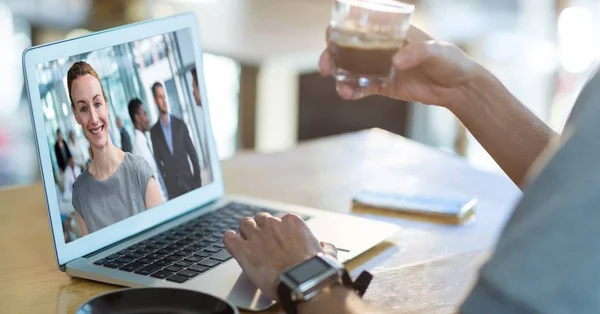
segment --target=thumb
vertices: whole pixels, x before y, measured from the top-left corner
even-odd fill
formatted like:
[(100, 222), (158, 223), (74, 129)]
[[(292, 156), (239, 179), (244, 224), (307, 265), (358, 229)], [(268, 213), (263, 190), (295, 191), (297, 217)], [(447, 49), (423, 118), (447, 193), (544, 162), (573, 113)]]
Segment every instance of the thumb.
[(393, 63), (397, 70), (407, 70), (415, 67), (420, 65), (439, 53), (440, 47), (438, 43), (432, 40), (430, 41), (420, 42), (414, 43), (410, 43), (399, 50), (396, 54), (393, 59)]

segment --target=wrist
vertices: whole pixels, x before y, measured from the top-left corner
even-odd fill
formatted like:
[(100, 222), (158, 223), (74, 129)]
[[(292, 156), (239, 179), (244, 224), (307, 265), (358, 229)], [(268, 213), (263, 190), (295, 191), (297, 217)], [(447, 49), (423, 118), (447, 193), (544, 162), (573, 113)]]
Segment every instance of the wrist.
[(297, 307), (298, 314), (309, 313), (317, 313), (321, 312), (326, 313), (345, 313), (345, 307), (348, 303), (348, 300), (353, 297), (359, 299), (358, 295), (348, 287), (346, 287), (341, 284), (336, 284), (325, 289), (322, 293), (307, 301), (299, 303)]
[(497, 78), (480, 64), (476, 63), (472, 69), (468, 80), (463, 83), (458, 89), (455, 97), (451, 97), (451, 101), (445, 107), (459, 117), (467, 114), (474, 109), (474, 106), (488, 106), (492, 103), (504, 99), (512, 95)]
[[(271, 293), (270, 294), (274, 300), (278, 302), (280, 301), (277, 292), (278, 287), (281, 282), (280, 277), (285, 273), (295, 266), (296, 266), (313, 257), (308, 257), (300, 261), (289, 267), (285, 268), (278, 273), (276, 277), (272, 280), (270, 280)], [(325, 243), (332, 247), (328, 249), (323, 249), (316, 254), (321, 254), (326, 255), (330, 257), (337, 262), (337, 249), (330, 244)]]
[[(340, 264), (332, 258), (322, 253), (318, 253), (317, 255), (293, 267), (279, 276), (279, 283), (277, 287), (277, 300), (285, 312), (291, 314), (299, 313), (298, 305), (305, 304), (320, 304), (324, 301), (313, 301), (313, 299), (328, 300), (334, 297), (333, 301), (344, 300), (349, 296), (341, 292), (346, 290), (352, 292), (351, 294), (358, 298), (364, 294), (373, 276), (369, 272), (364, 271), (353, 281), (346, 269)], [(341, 286), (342, 291), (338, 291)], [(322, 295), (330, 297), (321, 297)]]

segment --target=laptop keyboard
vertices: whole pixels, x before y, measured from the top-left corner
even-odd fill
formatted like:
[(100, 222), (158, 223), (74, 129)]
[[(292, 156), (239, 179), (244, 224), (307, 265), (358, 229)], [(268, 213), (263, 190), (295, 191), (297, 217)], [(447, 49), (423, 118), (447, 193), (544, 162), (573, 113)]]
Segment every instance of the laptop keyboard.
[[(222, 234), (228, 230), (238, 231), (239, 222), (242, 217), (253, 217), (260, 212), (267, 212), (274, 216), (281, 217), (286, 213), (265, 208), (238, 203), (230, 203), (213, 212), (183, 223), (148, 239), (135, 244), (107, 257), (94, 261), (94, 264), (105, 267), (180, 283), (187, 281), (231, 258), (222, 241)], [(309, 216), (300, 215), (305, 220), (309, 220)]]

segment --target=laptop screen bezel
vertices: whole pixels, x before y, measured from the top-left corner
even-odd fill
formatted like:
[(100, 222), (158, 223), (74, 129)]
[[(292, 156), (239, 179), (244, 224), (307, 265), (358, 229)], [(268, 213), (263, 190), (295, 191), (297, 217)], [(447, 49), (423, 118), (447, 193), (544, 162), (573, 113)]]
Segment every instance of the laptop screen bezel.
[[(197, 20), (192, 13), (184, 13), (160, 19), (156, 19), (127, 25), (90, 34), (80, 37), (30, 48), (23, 52), (23, 69), (28, 95), (36, 147), (38, 153), (41, 176), (44, 187), (45, 197), (58, 265), (63, 266), (68, 262), (96, 251), (174, 218), (223, 197), (224, 191), (222, 173), (212, 130), (202, 60), (203, 54)], [(38, 83), (37, 69), (38, 64), (147, 38), (174, 32), (183, 29), (189, 29), (193, 44), (202, 104), (203, 116), (196, 111), (193, 118), (204, 123), (209, 159), (213, 181), (203, 187), (171, 200), (161, 205), (104, 228), (66, 244), (63, 234), (57, 193), (51, 159), (51, 150), (48, 143)]]

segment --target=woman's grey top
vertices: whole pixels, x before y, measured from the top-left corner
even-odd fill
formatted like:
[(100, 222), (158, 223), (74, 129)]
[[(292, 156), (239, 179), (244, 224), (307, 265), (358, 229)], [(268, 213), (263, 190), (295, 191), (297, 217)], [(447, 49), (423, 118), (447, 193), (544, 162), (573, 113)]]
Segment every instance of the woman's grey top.
[(72, 203), (76, 211), (84, 220), (88, 230), (91, 233), (139, 213), (146, 209), (145, 202), (146, 189), (149, 181), (153, 176), (152, 168), (142, 157), (125, 152), (124, 160), (113, 175), (105, 180), (97, 180), (86, 170), (77, 178), (74, 184)]

